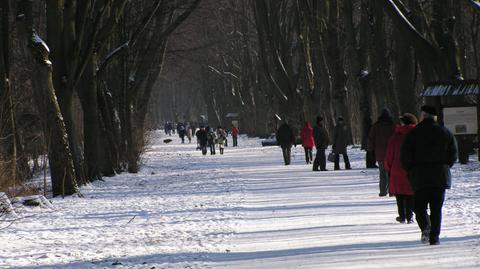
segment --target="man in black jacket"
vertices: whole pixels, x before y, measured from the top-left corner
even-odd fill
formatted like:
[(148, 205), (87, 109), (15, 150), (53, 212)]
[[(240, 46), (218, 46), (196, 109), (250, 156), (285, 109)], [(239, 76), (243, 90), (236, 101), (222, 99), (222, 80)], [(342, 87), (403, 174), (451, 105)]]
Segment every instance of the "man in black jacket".
[[(435, 245), (439, 244), (439, 236), (441, 227), (442, 211), (445, 195), (445, 190), (451, 188), (451, 177), (450, 170), (457, 158), (457, 147), (455, 139), (450, 131), (436, 122), (436, 117), (437, 113), (435, 107), (425, 105), (421, 107), (422, 112), (421, 116), (422, 120), (406, 137), (401, 148), (401, 163), (403, 167), (408, 173), (408, 178), (411, 186), (415, 194), (415, 212), (417, 222), (422, 232), (422, 242), (426, 243), (428, 240), (431, 245)], [(427, 213), (427, 206), (430, 206), (430, 217)]]
[(316, 121), (316, 125), (313, 129), (313, 133), (316, 150), (316, 156), (313, 165), (313, 171), (318, 171), (320, 166), (320, 171), (327, 171), (326, 166), (326, 162), (325, 151), (329, 144), (329, 139), (327, 131), (323, 124), (323, 117), (318, 116)]
[(202, 125), (199, 130), (196, 132), (196, 136), (199, 143), (199, 145), (203, 155), (206, 155), (207, 151), (207, 142), (208, 138), (207, 137), (207, 132), (206, 130)]
[(276, 133), (276, 136), (277, 144), (281, 146), (283, 154), (284, 160), (285, 165), (289, 165), (291, 161), (291, 149), (292, 145), (295, 145), (295, 135), (291, 127), (285, 122), (278, 129)]

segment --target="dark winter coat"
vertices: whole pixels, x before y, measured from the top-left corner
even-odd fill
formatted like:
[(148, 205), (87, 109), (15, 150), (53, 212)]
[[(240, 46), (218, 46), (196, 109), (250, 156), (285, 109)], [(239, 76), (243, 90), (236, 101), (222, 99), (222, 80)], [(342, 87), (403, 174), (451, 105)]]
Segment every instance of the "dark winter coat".
[(401, 163), (404, 169), (407, 171), (410, 184), (414, 191), (417, 191), (426, 188), (440, 188), (449, 189), (451, 186), (451, 179), (450, 168), (456, 160), (458, 152), (455, 138), (449, 130), (442, 126), (436, 123), (433, 119), (427, 118), (417, 125), (415, 129), (408, 133), (401, 148)]
[(319, 125), (317, 124), (313, 129), (313, 138), (314, 136), (315, 147), (318, 149), (326, 149), (330, 143), (328, 134), (326, 129), (323, 125)]
[(214, 129), (209, 129), (207, 133), (207, 145), (214, 145), (216, 140), (216, 133), (212, 130)]
[(383, 117), (380, 117), (378, 121), (374, 124), (370, 130), (367, 143), (367, 151), (375, 151), (375, 156), (377, 161), (382, 162), (384, 159), (385, 154), (389, 139), (394, 133), (396, 127), (392, 119), (387, 116)]
[(186, 130), (184, 125), (183, 124), (179, 124), (177, 127), (177, 130), (179, 137), (183, 138), (183, 136), (184, 138), (186, 134)]
[(393, 136), (389, 140), (384, 160), (384, 167), (386, 171), (390, 173), (389, 182), (389, 193), (395, 195), (414, 195), (413, 191), (408, 180), (407, 172), (402, 168), (400, 161), (400, 149), (406, 135), (416, 127), (412, 124), (397, 127)]
[(300, 136), (301, 136), (302, 144), (303, 147), (306, 148), (313, 148), (315, 145), (312, 128), (309, 122), (307, 122), (303, 128), (302, 128)]
[(338, 123), (334, 128), (333, 135), (333, 141), (332, 148), (334, 153), (339, 154), (345, 154), (348, 142), (347, 132), (347, 128), (343, 122), (342, 123)]
[(200, 146), (206, 146), (207, 144), (207, 131), (205, 129), (201, 129), (196, 132), (196, 136), (199, 142)]
[(283, 147), (290, 147), (295, 144), (295, 135), (292, 129), (288, 124), (284, 123), (277, 129), (276, 136), (277, 144)]

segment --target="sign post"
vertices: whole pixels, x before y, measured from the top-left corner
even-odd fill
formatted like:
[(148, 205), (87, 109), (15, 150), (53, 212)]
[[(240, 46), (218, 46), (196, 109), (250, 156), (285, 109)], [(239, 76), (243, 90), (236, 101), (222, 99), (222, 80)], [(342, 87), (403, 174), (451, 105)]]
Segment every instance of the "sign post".
[[(478, 159), (480, 162), (480, 143), (479, 139), (480, 129), (480, 80), (437, 81), (425, 85), (424, 89), (420, 96), (427, 99), (432, 98), (441, 102), (436, 105), (440, 107), (444, 106), (443, 102), (447, 103), (443, 110), (443, 121), (446, 127), (450, 129), (456, 136), (459, 148), (459, 159), (462, 164), (468, 162), (468, 156), (474, 147), (474, 142), (476, 142), (478, 151)], [(466, 96), (476, 97), (468, 100)], [(452, 107), (453, 104), (458, 107)]]
[(455, 135), (474, 135), (478, 134), (477, 107), (471, 106), (469, 107), (445, 107), (443, 110), (443, 117), (444, 125)]

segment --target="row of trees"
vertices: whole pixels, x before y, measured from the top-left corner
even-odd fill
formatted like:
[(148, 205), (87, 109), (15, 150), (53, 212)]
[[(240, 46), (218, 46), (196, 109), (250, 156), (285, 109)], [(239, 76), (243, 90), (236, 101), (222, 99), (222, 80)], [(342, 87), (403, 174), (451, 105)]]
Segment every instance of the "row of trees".
[(425, 83), (437, 80), (451, 81), (480, 77), (480, 59), (478, 53), (480, 4), (473, 0), (220, 0), (44, 0), (1, 0), (0, 8), (0, 183), (15, 182), (31, 177), (40, 155), (48, 155), (54, 195), (67, 195), (77, 192), (79, 185), (124, 171), (137, 172), (145, 145), (146, 123), (158, 124), (163, 120), (197, 120), (200, 114), (207, 114), (210, 125), (229, 125), (224, 116), (229, 112), (239, 112), (241, 130), (250, 134), (267, 134), (275, 129), (278, 118), (286, 119), (298, 126), (320, 114), (331, 127), (338, 116), (343, 116), (350, 127), (352, 140), (360, 143), (380, 108), (388, 107), (396, 114), (400, 112), (416, 112), (421, 101), (418, 94)]
[(177, 27), (198, 7), (200, 0), (180, 0), (176, 1), (160, 0), (104, 0), (100, 1), (62, 0), (33, 1), (28, 0), (2, 0), (0, 4), (0, 77), (1, 114), (0, 133), (1, 144), (0, 159), (1, 183), (20, 181), (32, 175), (30, 162), (38, 160), (39, 154), (48, 153), (52, 183), (53, 195), (68, 195), (78, 192), (79, 185), (124, 171), (137, 172), (144, 143), (146, 114), (154, 83), (162, 70), (168, 38)]
[[(275, 113), (299, 126), (305, 120), (313, 121), (317, 114), (326, 118), (329, 125), (333, 125), (336, 117), (343, 116), (351, 128), (353, 142), (360, 142), (381, 108), (389, 107), (395, 115), (401, 112), (418, 112), (418, 106), (422, 101), (418, 94), (426, 83), (434, 81), (450, 81), (478, 78), (480, 70), (478, 50), (479, 38), (479, 5), (477, 1), (469, 0), (456, 1), (452, 0), (321, 0), (251, 0), (247, 1), (205, 0), (200, 11), (195, 13), (172, 40), (172, 48), (167, 63), (186, 63), (176, 67), (167, 64), (165, 81), (183, 81), (183, 95), (197, 96), (200, 91), (205, 105), (194, 113), (180, 110), (176, 113), (189, 121), (196, 114), (207, 113), (212, 125), (229, 125), (225, 116), (228, 112), (239, 112), (241, 116), (241, 130), (253, 134), (269, 134), (275, 127)], [(165, 106), (157, 106), (159, 117), (172, 118), (171, 113), (163, 110)], [(169, 88), (169, 83), (160, 83), (160, 88)], [(184, 46), (178, 50), (178, 43)]]

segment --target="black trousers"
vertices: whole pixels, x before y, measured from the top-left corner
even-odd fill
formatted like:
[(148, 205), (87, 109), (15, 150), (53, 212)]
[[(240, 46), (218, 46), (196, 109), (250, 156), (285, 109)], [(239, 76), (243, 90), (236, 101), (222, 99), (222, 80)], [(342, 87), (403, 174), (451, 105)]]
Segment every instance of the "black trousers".
[(211, 155), (214, 155), (215, 153), (215, 145), (212, 141), (211, 144), (209, 141), (208, 146), (210, 150)]
[(366, 156), (366, 168), (378, 168), (376, 164), (375, 152), (373, 151), (367, 151)]
[(320, 169), (322, 171), (326, 170), (326, 162), (325, 149), (319, 149), (317, 148), (315, 159), (313, 165), (313, 171), (317, 171)]
[[(442, 209), (445, 197), (445, 189), (441, 188), (429, 188), (425, 189), (422, 189), (415, 192), (414, 200), (416, 219), (419, 227), (422, 231), (430, 229), (430, 242), (434, 241), (438, 241), (440, 233), (441, 227), (442, 213)], [(428, 206), (430, 209), (430, 216), (428, 215), (427, 210)]]
[(207, 153), (207, 146), (205, 145), (201, 145), (200, 148), (202, 152), (203, 155), (206, 155)]
[(413, 216), (414, 204), (414, 196), (412, 195), (395, 195), (396, 199), (398, 212), (399, 216), (402, 220), (411, 220)]
[[(350, 164), (348, 155), (346, 151), (342, 153), (345, 165), (345, 169), (351, 169), (351, 165)], [(334, 170), (339, 170), (340, 168), (339, 161), (340, 157), (339, 155), (341, 154), (335, 154), (334, 165)]]
[(237, 147), (238, 145), (238, 137), (236, 135), (232, 135), (233, 145), (233, 147)]
[(285, 165), (289, 165), (291, 161), (291, 146), (281, 146), (284, 160)]
[(313, 161), (313, 157), (312, 148), (304, 148), (305, 154), (305, 159), (307, 164), (309, 164)]

